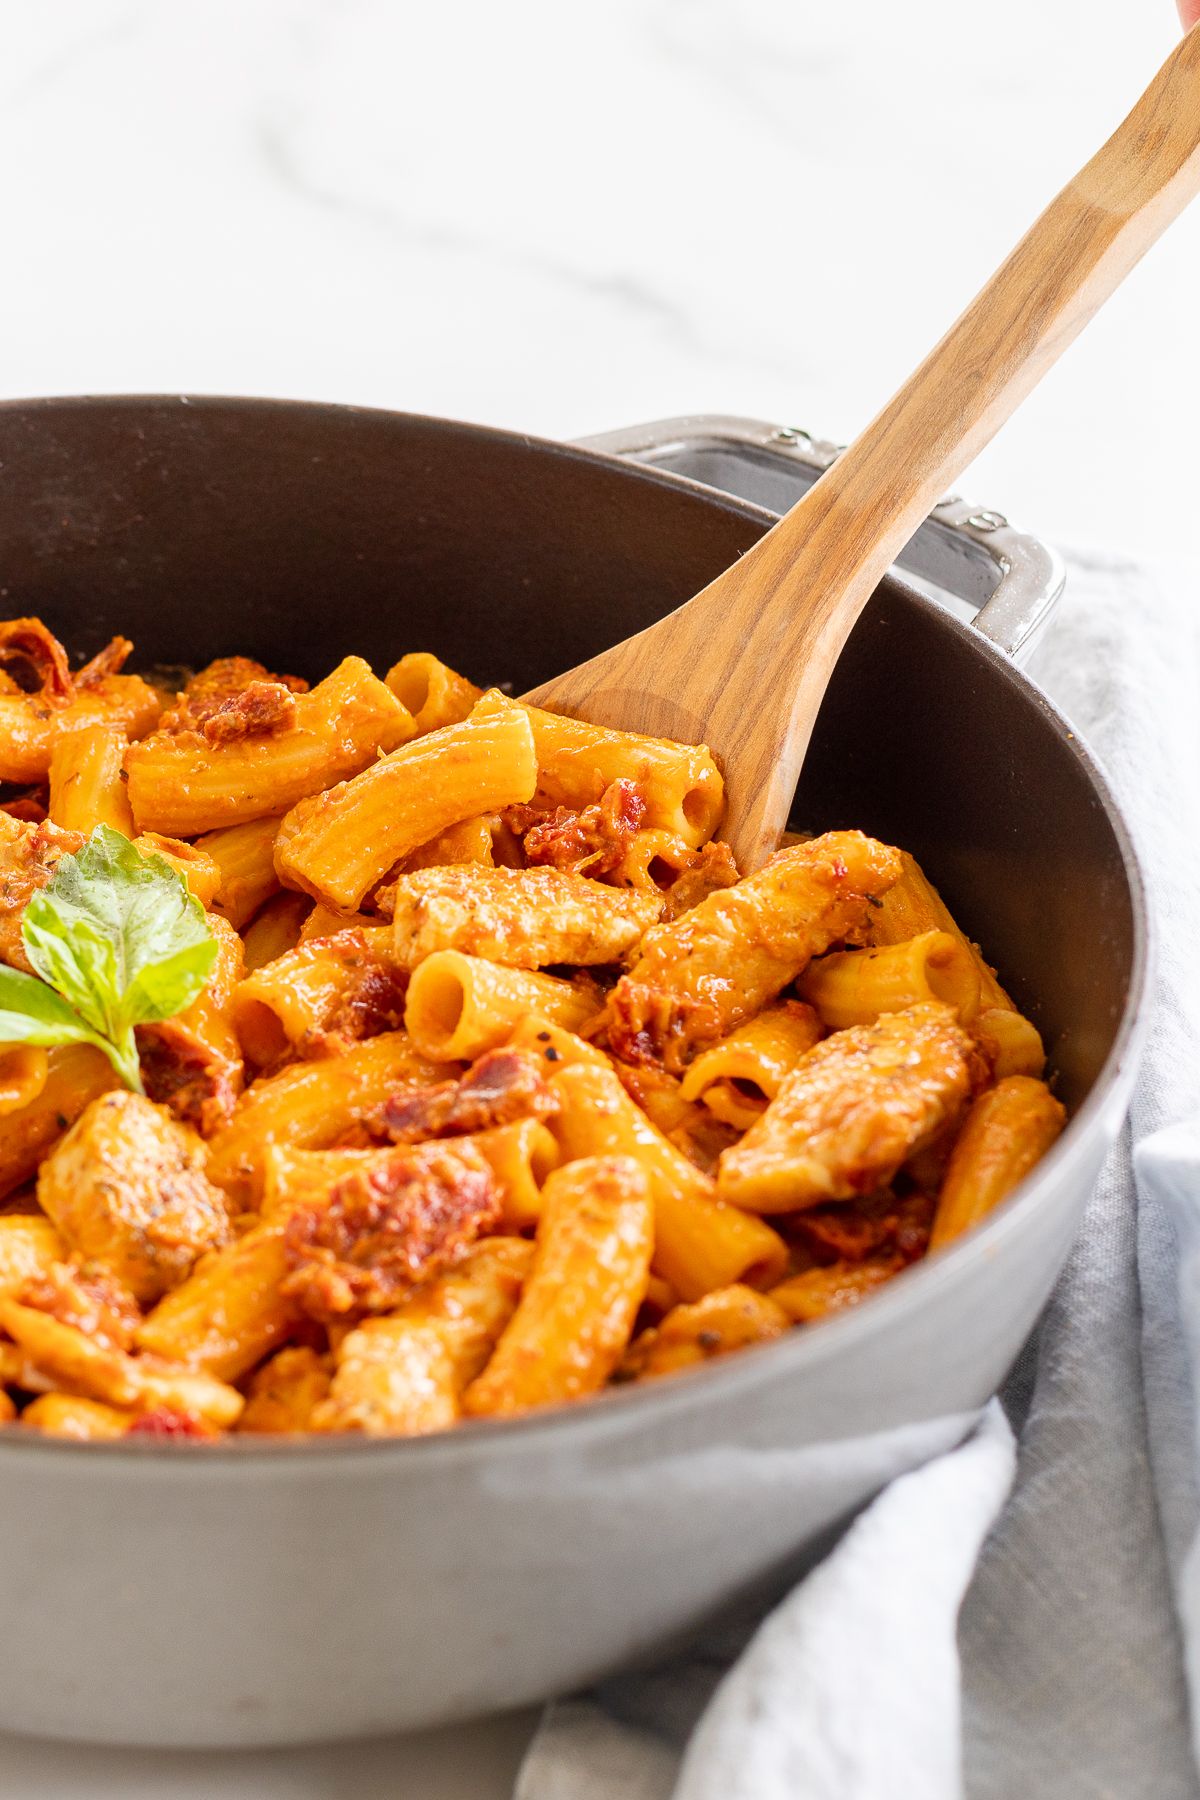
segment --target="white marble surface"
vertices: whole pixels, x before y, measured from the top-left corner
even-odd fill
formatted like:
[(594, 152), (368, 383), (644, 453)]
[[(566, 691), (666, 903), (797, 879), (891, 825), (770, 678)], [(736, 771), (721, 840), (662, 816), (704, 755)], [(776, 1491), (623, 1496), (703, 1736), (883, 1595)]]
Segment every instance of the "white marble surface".
[[(1171, 0), (834, 0), (595, 0), (588, 7), (551, 0), (205, 0), (59, 0), (0, 9), (0, 157), (6, 266), (0, 297), (0, 394), (161, 389), (325, 397), (469, 417), (562, 437), (672, 413), (716, 410), (790, 420), (842, 439), (859, 427), (967, 299), (1041, 205), (1114, 125), (1168, 49), (1176, 27)], [(1140, 549), (1186, 549), (1195, 508), (1200, 212), (1177, 225), (979, 463), (963, 489), (1046, 535)]]
[[(906, 0), (594, 0), (589, 7), (552, 0), (206, 0), (69, 0), (22, 6), (0, 8), (0, 206), (7, 256), (0, 291), (0, 396), (136, 390), (236, 392), (327, 398), (463, 416), (562, 437), (679, 412), (725, 411), (799, 423), (832, 437), (852, 435), (958, 310), (1034, 214), (1116, 122), (1169, 48), (1176, 24), (1169, 0)], [(1200, 474), (1193, 431), (1200, 391), (1200, 212), (1177, 225), (960, 486), (1047, 537), (1189, 554)], [(351, 1795), (484, 1800), (508, 1794), (523, 1725), (517, 1720), (385, 1746), (213, 1762), (0, 1742), (0, 1789), (13, 1800)]]

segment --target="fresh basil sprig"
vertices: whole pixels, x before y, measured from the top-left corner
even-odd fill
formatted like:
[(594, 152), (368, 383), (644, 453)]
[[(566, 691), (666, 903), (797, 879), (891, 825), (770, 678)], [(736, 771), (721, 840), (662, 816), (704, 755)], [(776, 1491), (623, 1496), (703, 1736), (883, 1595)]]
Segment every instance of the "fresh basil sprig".
[(103, 824), (95, 828), (79, 854), (62, 856), (48, 885), (31, 897), (22, 919), (22, 944), (37, 977), (0, 965), (0, 1042), (50, 1046), (87, 1041), (103, 1051), (126, 1086), (143, 1093), (134, 1029), (139, 1024), (166, 1019), (186, 1009), (203, 989), (217, 957), (217, 944), (201, 908), (178, 873), (158, 854), (143, 854), (121, 833)]

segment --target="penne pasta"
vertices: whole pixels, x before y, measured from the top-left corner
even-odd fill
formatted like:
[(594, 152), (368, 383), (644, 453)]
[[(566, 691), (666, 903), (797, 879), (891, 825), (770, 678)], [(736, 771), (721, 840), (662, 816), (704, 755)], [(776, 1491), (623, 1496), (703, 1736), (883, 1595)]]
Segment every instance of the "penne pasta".
[(303, 1345), (281, 1349), (255, 1372), (248, 1384), (246, 1405), (235, 1426), (239, 1433), (300, 1433), (312, 1429), (314, 1412), (328, 1396), (332, 1373), (329, 1356)]
[(101, 726), (121, 733), (131, 739), (139, 739), (154, 728), (162, 708), (162, 697), (138, 676), (113, 674), (88, 687), (76, 687), (68, 698), (48, 703), (40, 694), (0, 692), (0, 781), (26, 785), (47, 779), (56, 745), (76, 732)]
[(384, 916), (371, 912), (348, 912), (319, 903), (314, 903), (306, 896), (293, 895), (292, 899), (307, 909), (304, 915), (298, 941), (307, 942), (314, 938), (331, 936), (343, 930), (358, 929), (374, 929), (386, 921)]
[(1016, 1074), (1040, 1076), (1045, 1068), (1045, 1052), (1040, 1035), (1032, 1022), (1020, 1014), (977, 946), (964, 935), (940, 896), (911, 855), (901, 851), (902, 873), (871, 918), (871, 941), (877, 945), (890, 945), (932, 929), (953, 935), (975, 962), (980, 981), (979, 1010), (972, 1026), (997, 1080)]
[(940, 1193), (929, 1248), (942, 1248), (979, 1222), (1003, 1200), (1055, 1142), (1065, 1123), (1065, 1110), (1043, 1082), (1024, 1076), (1010, 1076), (975, 1101), (955, 1142)]
[(138, 1027), (136, 1034), (143, 1081), (149, 1097), (167, 1106), (182, 1121), (208, 1137), (228, 1121), (244, 1082), (241, 1049), (230, 1018), (231, 1003), (244, 970), (241, 939), (224, 918), (209, 914), (209, 926), (218, 944), (217, 960), (205, 988), (189, 1008), (172, 1018)]
[(154, 832), (145, 832), (133, 839), (136, 846), (144, 855), (161, 857), (184, 879), (192, 896), (207, 910), (214, 900), (220, 886), (220, 871), (214, 860), (202, 849), (195, 845)]
[(21, 1111), (35, 1101), (42, 1091), (48, 1078), (50, 1065), (47, 1050), (31, 1044), (0, 1048), (0, 1120), (12, 1113)]
[(60, 1388), (113, 1406), (145, 1411), (159, 1406), (192, 1415), (219, 1427), (231, 1426), (243, 1408), (242, 1394), (208, 1374), (128, 1354), (44, 1312), (12, 1300), (0, 1301), (0, 1323), (21, 1349), (29, 1365)]
[(25, 1407), (20, 1417), (21, 1425), (51, 1436), (80, 1441), (104, 1441), (124, 1437), (137, 1415), (132, 1410), (113, 1407), (102, 1402), (59, 1392), (52, 1392), (38, 1397)]
[(624, 846), (610, 878), (615, 886), (628, 886), (641, 890), (664, 892), (685, 871), (695, 866), (696, 854), (686, 839), (673, 832), (659, 828), (649, 828), (636, 831)]
[(101, 722), (61, 736), (54, 743), (49, 766), (49, 816), (59, 827), (88, 834), (98, 823), (107, 825), (129, 837), (134, 837), (133, 818), (126, 792), (123, 761), (129, 743), (122, 730)]
[(941, 1002), (953, 1007), (964, 1025), (974, 1018), (979, 1008), (980, 982), (979, 962), (961, 936), (940, 930), (932, 930), (889, 946), (830, 953), (809, 964), (797, 984), (799, 992), (817, 1011), (824, 1025), (832, 1032), (874, 1022), (882, 1014), (929, 1002)]
[(636, 782), (646, 802), (646, 825), (670, 832), (694, 849), (713, 835), (724, 812), (724, 783), (710, 752), (703, 746), (689, 746), (601, 727), (529, 706), (538, 768), (536, 800), (544, 804), (577, 808), (594, 804), (611, 783), (622, 778)]
[(880, 1254), (858, 1261), (841, 1261), (807, 1270), (794, 1276), (771, 1290), (770, 1298), (780, 1306), (790, 1321), (797, 1324), (806, 1324), (858, 1304), (880, 1288), (905, 1266), (904, 1259), (896, 1254)]
[(396, 1029), (402, 1022), (407, 978), (394, 960), (390, 928), (345, 931), (300, 945), (240, 981), (232, 997), (232, 1023), (247, 1059), (260, 1068), (277, 1063), (283, 1057), (327, 1054), (360, 1039)]
[(973, 1022), (972, 1030), (991, 1068), (994, 1079), (998, 1081), (1017, 1075), (1040, 1077), (1045, 1070), (1046, 1055), (1040, 1034), (1028, 1018), (1006, 1008), (991, 1007), (979, 1013)]
[(442, 831), (428, 843), (420, 846), (404, 859), (400, 872), (408, 873), (427, 868), (472, 864), (490, 867), (495, 863), (493, 840), (498, 824), (498, 816), (493, 814), (465, 820)]
[(764, 1286), (778, 1279), (787, 1263), (787, 1247), (775, 1232), (761, 1221), (717, 1199), (711, 1182), (657, 1130), (625, 1091), (613, 1070), (582, 1061), (568, 1065), (551, 1082), (561, 1102), (561, 1112), (547, 1122), (567, 1165), (580, 1158), (617, 1155), (635, 1158), (648, 1177), (654, 1208), (654, 1271), (665, 1278), (682, 1298), (693, 1301), (712, 1290), (741, 1280)]
[(504, 1416), (594, 1393), (608, 1380), (624, 1351), (647, 1287), (653, 1240), (653, 1210), (646, 1173), (634, 1157), (585, 1157), (553, 1173), (547, 1182), (533, 1262), (515, 1311), (484, 1370), (465, 1391), (463, 1409), (473, 1416)]
[(279, 883), (274, 862), (274, 847), (280, 820), (278, 815), (267, 816), (210, 832), (197, 839), (197, 847), (211, 858), (219, 871), (219, 882), (211, 903), (240, 932), (267, 900), (278, 891)]
[(542, 1214), (544, 1185), (561, 1158), (558, 1144), (545, 1124), (535, 1118), (527, 1118), (472, 1134), (467, 1139), (480, 1153), (492, 1169), (502, 1194), (502, 1230), (517, 1233), (536, 1225)]
[(453, 1424), (460, 1417), (462, 1393), (485, 1366), (499, 1337), (511, 1320), (535, 1254), (533, 1246), (520, 1238), (494, 1237), (471, 1248), (456, 1268), (442, 1275), (387, 1318), (370, 1319), (342, 1339), (328, 1400), (315, 1411), (314, 1429), (417, 1436)]
[(531, 1013), (573, 1031), (598, 1012), (595, 995), (572, 983), (528, 970), (510, 968), (454, 950), (442, 950), (420, 959), (409, 983), (404, 1019), (405, 1028), (417, 1049), (432, 1061), (470, 1060), (511, 1039), (512, 1031)]
[(227, 1126), (217, 1133), (210, 1145), (207, 1175), (239, 1205), (255, 1204), (261, 1194), (263, 1168), (268, 1148), (278, 1142), (297, 1148), (326, 1148), (403, 1084), (435, 1081), (454, 1070), (436, 1066), (421, 1056), (404, 1032), (390, 1032), (358, 1044), (341, 1057), (289, 1066), (277, 1074), (255, 1082), (240, 1099)]
[[(306, 928), (313, 908), (307, 897), (286, 891), (274, 895), (242, 932), (245, 974), (250, 975), (287, 953), (306, 937)], [(310, 935), (329, 935), (315, 932)]]
[(34, 1175), (44, 1157), (94, 1098), (119, 1084), (105, 1054), (87, 1044), (55, 1047), (48, 1051), (45, 1081), (25, 1104), (10, 1111), (0, 1124), (0, 1199)]
[(281, 1219), (259, 1225), (200, 1264), (187, 1279), (156, 1305), (135, 1334), (139, 1349), (163, 1361), (199, 1371), (223, 1381), (236, 1381), (285, 1340), (302, 1317), (296, 1303), (281, 1293), (280, 1286), (287, 1269), (283, 1244), (285, 1221)]
[(483, 691), (430, 653), (416, 652), (402, 657), (387, 673), (384, 681), (413, 717), (417, 735), (424, 735), (431, 731), (466, 719), (481, 696)]
[[(479, 689), (431, 653), (403, 655), (381, 681), (354, 655), (314, 686), (233, 653), (191, 674), (170, 703), (120, 668), (133, 646), (118, 638), (81, 670), (38, 619), (0, 620), (0, 784), (0, 868), (0, 1425), (75, 1440), (324, 1434), (418, 1436), (474, 1418), (501, 1418), (699, 1366), (861, 1302), (916, 1260), (973, 1227), (1026, 1176), (1063, 1126), (1063, 1109), (1043, 1081), (1044, 1045), (910, 855), (853, 830), (786, 835), (776, 856), (743, 880), (718, 827), (724, 784), (709, 750), (593, 726)], [(116, 855), (112, 832), (169, 863), (207, 914), (207, 935), (176, 884)], [(101, 1044), (25, 1042), (88, 1032)]]
[(780, 1090), (784, 1079), (800, 1058), (819, 1041), (822, 1025), (811, 1007), (792, 1002), (769, 1007), (697, 1057), (685, 1071), (679, 1091), (683, 1100), (703, 1103), (717, 1119), (742, 1131), (753, 1125)]
[(295, 697), (293, 717), (284, 729), (256, 731), (212, 742), (201, 731), (160, 732), (132, 746), (126, 758), (130, 804), (139, 827), (185, 837), (277, 813), (368, 766), (380, 751), (392, 751), (414, 734), (411, 716), (361, 658), (351, 656), (309, 692)]
[(530, 1013), (515, 1027), (506, 1041), (510, 1047), (532, 1051), (542, 1059), (545, 1075), (553, 1074), (568, 1066), (581, 1063), (611, 1072), (612, 1065), (609, 1058), (597, 1047), (544, 1015)]
[(353, 910), (396, 864), (444, 830), (480, 813), (531, 798), (537, 776), (533, 742), (525, 710), (495, 690), (482, 697), (468, 719), (433, 732), (382, 758), (351, 779), (293, 808), (281, 824), (275, 862), (283, 881), (332, 906)]
[(977, 965), (980, 981), (980, 1005), (985, 1008), (998, 1006), (1012, 1009), (1012, 1003), (976, 947), (960, 929), (936, 888), (930, 883), (917, 862), (908, 852), (900, 851), (900, 875), (880, 897), (880, 904), (873, 909), (870, 922), (870, 942), (876, 946), (889, 946), (908, 941), (934, 930), (951, 935), (965, 947)]

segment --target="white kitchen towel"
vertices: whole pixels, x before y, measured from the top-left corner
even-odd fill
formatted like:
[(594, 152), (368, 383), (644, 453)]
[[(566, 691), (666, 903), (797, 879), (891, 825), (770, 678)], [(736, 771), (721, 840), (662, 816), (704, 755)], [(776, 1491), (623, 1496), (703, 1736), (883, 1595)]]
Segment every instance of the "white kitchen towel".
[(1200, 574), (1075, 554), (1060, 614), (1031, 671), (1105, 762), (1143, 850), (1159, 937), (1152, 1030), (1129, 1122), (1090, 1202), (1079, 1241), (1038, 1330), (1006, 1385), (1003, 1406), (1017, 1433), (1015, 1484), (1009, 1430), (995, 1405), (962, 1447), (893, 1482), (832, 1551), (765, 1619), (728, 1620), (676, 1661), (550, 1708), (521, 1770), (516, 1800), (954, 1800), (1197, 1800), (1200, 1790), (1189, 1734), (1186, 1678), (1200, 1692), (1200, 1444), (1195, 1397), (1200, 1390)]

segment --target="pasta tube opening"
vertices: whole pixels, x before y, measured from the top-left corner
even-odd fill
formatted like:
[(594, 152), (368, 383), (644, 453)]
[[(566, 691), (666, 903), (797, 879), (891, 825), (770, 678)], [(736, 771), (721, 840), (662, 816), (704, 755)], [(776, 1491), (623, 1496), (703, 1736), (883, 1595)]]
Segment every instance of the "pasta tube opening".
[(966, 942), (955, 934), (935, 928), (901, 942), (870, 949), (835, 952), (811, 964), (798, 981), (799, 991), (817, 1010), (826, 1026), (835, 1031), (874, 1023), (881, 1015), (936, 1001), (952, 1006), (964, 1024), (973, 1019), (979, 1008), (981, 985), (978, 963)]

